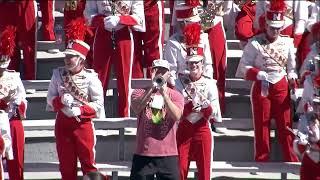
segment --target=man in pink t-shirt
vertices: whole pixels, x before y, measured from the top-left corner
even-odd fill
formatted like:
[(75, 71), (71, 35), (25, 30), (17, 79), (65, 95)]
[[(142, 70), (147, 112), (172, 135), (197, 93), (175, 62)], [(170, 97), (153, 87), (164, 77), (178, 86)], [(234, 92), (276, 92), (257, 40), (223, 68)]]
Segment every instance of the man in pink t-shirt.
[(170, 75), (169, 70), (169, 63), (165, 60), (154, 60), (152, 66), (152, 72), (151, 76), (153, 80), (148, 89), (138, 89), (134, 90), (131, 97), (132, 101), (131, 108), (137, 115), (137, 146), (136, 151), (133, 157), (130, 179), (132, 180), (153, 178), (155, 174), (158, 179), (179, 180), (178, 155), (176, 139), (176, 135), (177, 125), (183, 113), (184, 99), (182, 95), (177, 91), (172, 89), (167, 86), (167, 81)]

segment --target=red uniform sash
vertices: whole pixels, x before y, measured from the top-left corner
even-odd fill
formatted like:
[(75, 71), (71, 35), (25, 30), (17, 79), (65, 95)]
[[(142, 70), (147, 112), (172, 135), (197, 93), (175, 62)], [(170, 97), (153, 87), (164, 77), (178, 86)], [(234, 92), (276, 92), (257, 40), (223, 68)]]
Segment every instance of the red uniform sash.
[(60, 69), (60, 75), (63, 82), (65, 89), (66, 87), (67, 92), (71, 94), (74, 98), (81, 102), (85, 104), (88, 104), (89, 100), (88, 94), (79, 88), (73, 80), (71, 75), (68, 71), (64, 69)]

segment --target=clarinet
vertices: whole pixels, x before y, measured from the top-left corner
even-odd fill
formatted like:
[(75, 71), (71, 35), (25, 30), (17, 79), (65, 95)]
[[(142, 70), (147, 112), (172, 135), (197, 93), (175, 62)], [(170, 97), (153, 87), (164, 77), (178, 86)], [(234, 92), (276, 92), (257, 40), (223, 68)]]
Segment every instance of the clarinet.
[[(111, 37), (112, 43), (112, 47), (115, 51), (116, 45), (115, 30), (116, 29), (112, 28), (112, 30), (111, 34), (112, 32)], [(111, 0), (112, 4), (111, 2), (111, 12), (114, 17), (115, 13), (115, 0)]]

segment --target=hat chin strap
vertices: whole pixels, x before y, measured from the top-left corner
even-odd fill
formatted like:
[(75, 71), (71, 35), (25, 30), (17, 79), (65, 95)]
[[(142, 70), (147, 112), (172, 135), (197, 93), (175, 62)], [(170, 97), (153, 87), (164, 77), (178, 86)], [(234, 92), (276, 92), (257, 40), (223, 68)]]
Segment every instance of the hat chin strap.
[(72, 67), (66, 67), (66, 69), (68, 69), (70, 71), (74, 70), (76, 68), (80, 65), (80, 57), (78, 57), (77, 60), (76, 64)]

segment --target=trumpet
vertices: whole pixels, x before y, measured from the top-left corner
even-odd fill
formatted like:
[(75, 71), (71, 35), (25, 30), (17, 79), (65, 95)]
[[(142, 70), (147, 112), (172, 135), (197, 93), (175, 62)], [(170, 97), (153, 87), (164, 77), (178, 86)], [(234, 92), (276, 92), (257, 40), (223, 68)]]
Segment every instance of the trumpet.
[(164, 76), (156, 76), (153, 80), (153, 86), (158, 88), (163, 87), (163, 86), (166, 82), (164, 78), (162, 77)]

